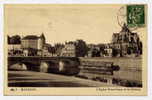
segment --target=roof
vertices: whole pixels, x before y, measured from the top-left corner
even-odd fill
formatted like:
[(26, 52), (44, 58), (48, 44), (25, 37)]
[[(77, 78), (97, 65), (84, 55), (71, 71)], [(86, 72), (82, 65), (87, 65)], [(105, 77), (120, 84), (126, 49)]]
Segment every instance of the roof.
[(39, 37), (35, 35), (28, 35), (23, 38), (21, 39), (26, 40), (37, 40)]
[(113, 33), (113, 36), (119, 36), (119, 33)]
[(123, 27), (122, 28), (121, 32), (131, 32), (126, 24), (124, 23)]
[(45, 39), (45, 37), (43, 33), (40, 35), (40, 37)]

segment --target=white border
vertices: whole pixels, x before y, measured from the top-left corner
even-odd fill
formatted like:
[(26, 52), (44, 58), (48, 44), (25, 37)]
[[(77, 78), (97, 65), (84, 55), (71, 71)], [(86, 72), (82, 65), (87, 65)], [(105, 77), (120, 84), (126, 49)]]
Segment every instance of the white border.
[(39, 96), (34, 96), (34, 98), (33, 99), (41, 100), (45, 99), (60, 100), (82, 100), (86, 99), (87, 100), (91, 100), (95, 99), (99, 100), (103, 99), (104, 100), (115, 100), (113, 99), (120, 100), (152, 100), (152, 64), (152, 44), (151, 46), (152, 40), (152, 1), (150, 0), (0, 0), (0, 74), (1, 72), (0, 77), (0, 99), (3, 100), (13, 99), (18, 100), (24, 99), (25, 100), (29, 99), (33, 100), (32, 99), (33, 96), (3, 96), (3, 83), (4, 75), (3, 70), (4, 66), (3, 55), (3, 19), (4, 15), (3, 10), (3, 4), (25, 4), (23, 3), (30, 4), (36, 4), (40, 3), (43, 4), (47, 4), (51, 3), (54, 4), (58, 3), (63, 4), (96, 4), (100, 3), (105, 4), (121, 4), (130, 3), (130, 4), (137, 3), (135, 4), (143, 3), (148, 4), (148, 96), (69, 96), (71, 97), (65, 96), (52, 96), (48, 98), (49, 97)]

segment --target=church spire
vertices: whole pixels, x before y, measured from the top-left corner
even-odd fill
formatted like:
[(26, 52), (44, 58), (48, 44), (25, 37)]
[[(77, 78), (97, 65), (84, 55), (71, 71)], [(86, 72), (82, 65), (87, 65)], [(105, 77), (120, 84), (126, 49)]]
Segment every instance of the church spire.
[(126, 24), (125, 22), (122, 28), (121, 32), (130, 32), (130, 31), (127, 25)]

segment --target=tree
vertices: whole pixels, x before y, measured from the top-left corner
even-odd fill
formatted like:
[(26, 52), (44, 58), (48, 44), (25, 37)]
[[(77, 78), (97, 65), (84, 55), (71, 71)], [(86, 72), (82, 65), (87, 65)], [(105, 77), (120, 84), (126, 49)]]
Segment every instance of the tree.
[(10, 36), (7, 36), (7, 43), (10, 44)]
[(143, 50), (142, 52), (142, 46), (143, 48), (141, 40), (138, 44), (138, 46), (140, 54), (142, 54)]
[(76, 46), (76, 55), (79, 57), (83, 57), (87, 54), (88, 50), (88, 48), (85, 41), (84, 41), (80, 39), (81, 40), (77, 40), (75, 44)]
[[(97, 46), (100, 48), (100, 52), (103, 54), (105, 54), (105, 47), (106, 49), (105, 44), (99, 44)], [(100, 56), (101, 56), (101, 55), (100, 54)]]
[(92, 50), (92, 57), (100, 57), (100, 51), (95, 48)]
[(113, 48), (112, 51), (112, 56), (114, 57), (118, 56), (119, 53), (120, 55), (120, 50)]
[(127, 49), (127, 53), (129, 56), (132, 52), (132, 49), (133, 48), (129, 47)]
[(10, 44), (21, 44), (21, 37), (19, 35), (15, 35), (9, 38), (11, 39), (9, 39), (10, 41), (9, 40)]
[(50, 46), (48, 49), (49, 52), (53, 54), (55, 54), (55, 47)]
[(64, 45), (60, 43), (58, 43), (54, 45), (55, 53), (58, 55), (60, 55), (62, 48), (64, 48)]

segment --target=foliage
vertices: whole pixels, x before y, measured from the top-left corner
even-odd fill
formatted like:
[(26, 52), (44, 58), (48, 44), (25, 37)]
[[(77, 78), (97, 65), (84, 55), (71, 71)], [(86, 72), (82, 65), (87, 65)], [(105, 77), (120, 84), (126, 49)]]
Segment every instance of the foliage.
[(48, 49), (49, 52), (53, 54), (55, 54), (55, 47), (50, 46)]
[(9, 36), (7, 37), (8, 41), (8, 44), (21, 44), (21, 37), (19, 35), (15, 35), (11, 37)]
[(112, 56), (115, 57), (119, 54), (120, 54), (120, 51), (117, 49), (113, 48), (112, 51)]
[(75, 44), (76, 46), (76, 53), (78, 57), (84, 57), (86, 54), (87, 56), (88, 48), (85, 41), (84, 41), (80, 39), (81, 40), (77, 40)]
[(95, 48), (94, 48), (92, 52), (92, 57), (100, 57), (100, 51)]
[(57, 43), (55, 44), (53, 49), (54, 49), (56, 54), (59, 55), (60, 55), (62, 48), (64, 48), (64, 45), (60, 43)]

